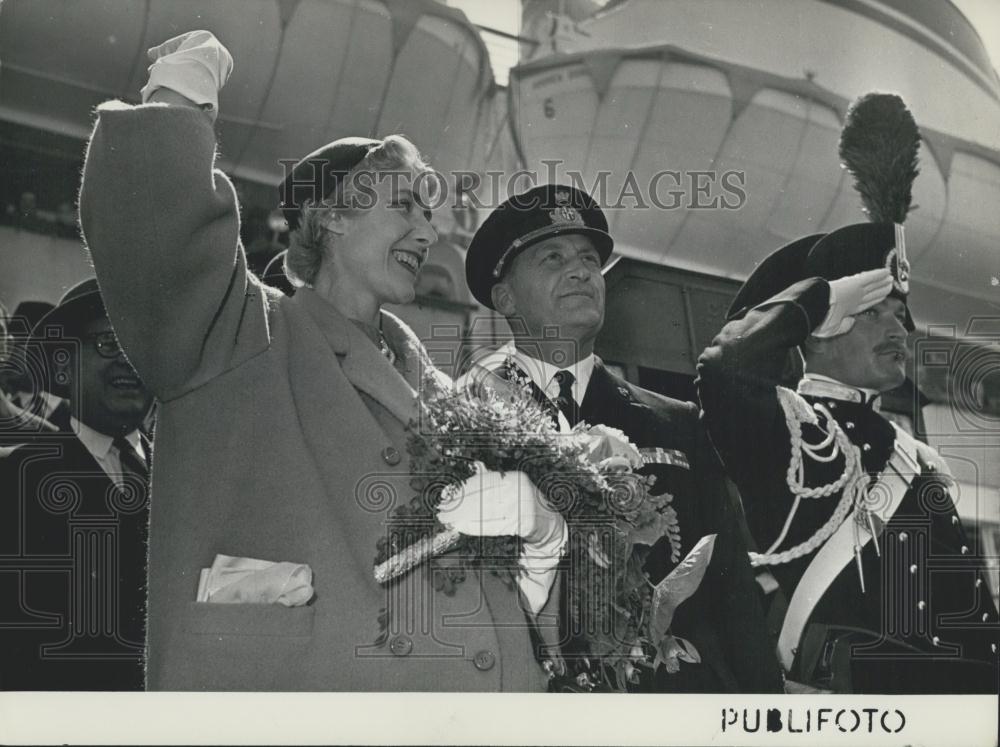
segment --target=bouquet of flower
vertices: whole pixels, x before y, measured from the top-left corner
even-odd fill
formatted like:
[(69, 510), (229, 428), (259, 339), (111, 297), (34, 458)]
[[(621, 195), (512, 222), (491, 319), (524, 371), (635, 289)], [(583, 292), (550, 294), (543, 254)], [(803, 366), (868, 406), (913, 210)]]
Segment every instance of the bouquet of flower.
[(426, 379), (421, 394), (421, 423), (411, 425), (408, 444), (416, 496), (391, 514), (388, 534), (378, 542), (375, 576), (380, 583), (390, 582), (424, 561), (436, 565), (435, 582), (446, 595), (464, 580), (466, 568), (475, 568), (498, 575), (514, 590), (523, 541), (515, 536), (487, 537), (462, 535), (438, 521), (443, 494), (473, 475), (477, 463), (497, 472), (522, 471), (566, 521), (569, 537), (565, 554), (573, 572), (568, 575), (568, 623), (575, 640), (581, 644), (587, 669), (573, 674), (582, 689), (625, 689), (638, 681), (640, 667), (654, 669), (661, 663), (674, 672), (680, 660), (699, 661), (692, 645), (669, 634), (669, 624), (677, 605), (697, 588), (711, 552), (711, 540), (705, 537), (676, 569), (656, 586), (650, 582), (643, 568), (651, 546), (666, 536), (674, 563), (680, 558), (680, 532), (669, 494), (650, 495), (651, 477), (638, 474), (644, 457), (622, 432), (603, 426), (580, 425), (570, 434), (559, 434), (549, 415), (533, 398), (526, 382), (516, 379), (501, 390), (487, 389), (479, 397), (442, 388), (435, 380)]

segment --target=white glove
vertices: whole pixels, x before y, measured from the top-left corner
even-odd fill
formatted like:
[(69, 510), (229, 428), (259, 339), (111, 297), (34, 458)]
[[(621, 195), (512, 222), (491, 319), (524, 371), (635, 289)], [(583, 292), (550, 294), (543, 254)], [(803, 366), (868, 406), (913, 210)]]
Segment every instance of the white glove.
[(209, 31), (195, 30), (176, 36), (159, 45), (148, 50), (147, 55), (152, 63), (148, 69), (149, 77), (147, 84), (141, 91), (142, 100), (145, 104), (156, 89), (165, 88), (175, 91), (210, 112), (214, 119), (218, 110), (218, 95), (233, 70), (233, 59), (226, 47)]
[(519, 585), (533, 612), (537, 613), (545, 604), (555, 578), (556, 567), (568, 540), (568, 528), (562, 516), (547, 506), (543, 496), (523, 472), (509, 472), (505, 474), (488, 469), (481, 463), (475, 462), (476, 472), (461, 485), (445, 489), (438, 514), (441, 523), (469, 536), (519, 536), (524, 540), (522, 554), (519, 561), (523, 573), (519, 580)]
[(463, 534), (474, 536), (497, 536), (510, 535), (522, 537), (529, 544), (545, 543), (561, 531), (562, 516), (547, 506), (542, 495), (523, 472), (509, 472), (505, 474), (488, 469), (480, 462), (475, 462), (476, 472), (461, 485), (445, 488), (439, 508), (438, 519)]
[(830, 281), (830, 297), (829, 310), (825, 318), (818, 328), (812, 332), (813, 336), (823, 338), (833, 337), (849, 332), (855, 322), (854, 315), (874, 306), (886, 298), (892, 289), (892, 275), (888, 269), (881, 268), (864, 272)]

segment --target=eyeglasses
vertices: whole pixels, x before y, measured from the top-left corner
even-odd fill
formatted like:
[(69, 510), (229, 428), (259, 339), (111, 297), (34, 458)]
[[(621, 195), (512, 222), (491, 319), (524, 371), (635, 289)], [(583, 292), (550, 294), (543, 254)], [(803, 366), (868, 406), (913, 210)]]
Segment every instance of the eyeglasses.
[(104, 332), (86, 336), (94, 343), (94, 346), (99, 355), (105, 358), (113, 358), (118, 356), (121, 352), (121, 347), (113, 331), (106, 331)]

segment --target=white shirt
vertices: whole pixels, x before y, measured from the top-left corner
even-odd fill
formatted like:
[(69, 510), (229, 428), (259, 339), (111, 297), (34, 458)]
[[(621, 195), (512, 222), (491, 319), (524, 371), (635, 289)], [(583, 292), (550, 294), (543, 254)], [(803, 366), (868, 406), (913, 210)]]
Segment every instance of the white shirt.
[[(550, 400), (555, 401), (559, 395), (559, 384), (555, 377), (558, 372), (566, 370), (573, 374), (572, 394), (577, 406), (581, 405), (594, 369), (595, 357), (593, 353), (579, 361), (561, 368), (533, 357), (517, 347), (512, 339), (494, 353), (503, 361), (509, 357), (531, 380)], [(562, 412), (558, 411), (560, 432), (568, 432), (572, 429)]]
[[(70, 420), (71, 428), (88, 451), (95, 459), (107, 475), (118, 485), (123, 485), (123, 470), (118, 448), (113, 445), (113, 437), (94, 430), (71, 415)], [(124, 438), (135, 450), (141, 459), (146, 459), (138, 429), (127, 434)]]

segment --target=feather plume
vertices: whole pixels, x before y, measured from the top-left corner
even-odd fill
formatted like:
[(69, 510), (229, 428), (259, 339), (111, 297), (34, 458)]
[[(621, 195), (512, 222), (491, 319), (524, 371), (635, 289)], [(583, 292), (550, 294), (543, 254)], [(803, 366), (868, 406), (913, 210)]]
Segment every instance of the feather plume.
[(848, 110), (839, 145), (839, 156), (854, 178), (854, 185), (861, 197), (865, 212), (873, 222), (902, 223), (911, 208), (913, 182), (918, 173), (918, 154), (920, 135), (913, 117), (900, 97), (890, 94), (869, 93), (856, 100)]

